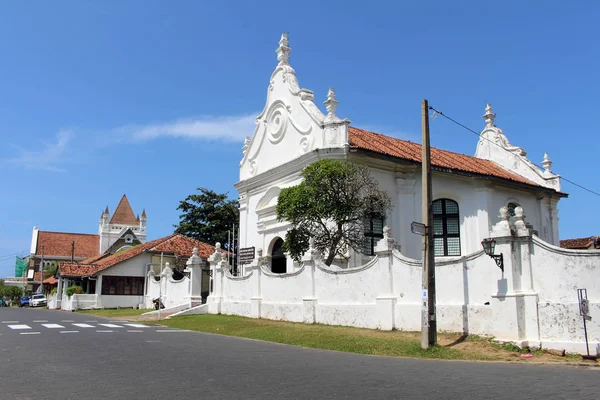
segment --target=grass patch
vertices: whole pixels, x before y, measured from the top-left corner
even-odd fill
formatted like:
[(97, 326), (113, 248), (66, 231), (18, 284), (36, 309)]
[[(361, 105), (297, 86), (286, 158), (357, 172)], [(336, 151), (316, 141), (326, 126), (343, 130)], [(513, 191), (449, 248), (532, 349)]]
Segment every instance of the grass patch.
[(199, 316), (183, 316), (161, 321), (162, 324), (170, 327), (254, 339), (318, 349), (333, 350), (363, 354), (387, 356), (395, 356), (442, 359), (477, 360), (490, 360), (495, 359), (484, 355), (439, 345), (424, 351), (420, 346), (420, 333), (411, 332), (385, 331), (326, 325), (296, 323), (220, 315), (201, 315)]
[(78, 310), (75, 312), (79, 313), (88, 314), (97, 316), (110, 317), (121, 317), (138, 316), (144, 313), (153, 310), (145, 309), (121, 308), (119, 309), (105, 309), (83, 310)]
[[(438, 359), (500, 361), (535, 362), (575, 362), (574, 357), (560, 357), (541, 351), (526, 351), (516, 346), (508, 345), (502, 346), (492, 342), (492, 339), (471, 335), (464, 335), (452, 333), (438, 333), (438, 345), (427, 350), (420, 349), (420, 332), (387, 331), (315, 324), (308, 324), (248, 318), (236, 316), (207, 314), (205, 315), (183, 316), (159, 321), (163, 325), (176, 328), (266, 341), (319, 349), (340, 351), (371, 355), (409, 357)], [(520, 355), (528, 352), (535, 354), (533, 358), (525, 359)]]

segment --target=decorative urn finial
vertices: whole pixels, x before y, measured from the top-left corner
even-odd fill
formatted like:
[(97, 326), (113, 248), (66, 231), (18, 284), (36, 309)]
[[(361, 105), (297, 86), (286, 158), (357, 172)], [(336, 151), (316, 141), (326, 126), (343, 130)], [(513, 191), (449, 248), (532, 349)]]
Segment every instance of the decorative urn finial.
[(495, 126), (494, 121), (496, 114), (494, 114), (492, 108), (491, 104), (487, 104), (486, 106), (485, 113), (483, 117), (486, 123), (486, 128)]
[(289, 65), (289, 60), (291, 48), (289, 46), (288, 35), (287, 33), (283, 33), (279, 42), (279, 46), (276, 51), (277, 55), (277, 59), (279, 63), (278, 65)]
[(546, 173), (551, 173), (552, 162), (549, 157), (548, 153), (545, 153), (544, 156), (542, 163), (542, 164)]
[(340, 102), (335, 99), (335, 89), (333, 88), (329, 88), (327, 99), (324, 103), (328, 112), (328, 116), (331, 117), (335, 116), (335, 112), (337, 107), (337, 104)]

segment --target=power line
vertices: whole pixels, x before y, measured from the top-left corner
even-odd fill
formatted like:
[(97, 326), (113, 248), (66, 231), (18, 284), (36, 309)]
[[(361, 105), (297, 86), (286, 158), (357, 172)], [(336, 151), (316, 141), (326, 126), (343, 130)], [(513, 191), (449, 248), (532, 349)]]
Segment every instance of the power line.
[(11, 258), (14, 257), (21, 255), (27, 252), (27, 250), (24, 250), (22, 251), (10, 254), (8, 254), (0, 256), (0, 261), (3, 261)]
[[(440, 115), (454, 123), (471, 132), (481, 138), (495, 145), (510, 154), (515, 155), (515, 154), (509, 151), (503, 147), (496, 143), (483, 136), (478, 132), (470, 128), (450, 117), (446, 115), (442, 112), (430, 106), (429, 105), (429, 109), (433, 111), (438, 115)], [(561, 180), (563, 180), (588, 192), (600, 197), (600, 193), (593, 190), (587, 188), (568, 179), (563, 176), (560, 176)], [(530, 160), (531, 163), (539, 168), (544, 169), (535, 163)]]

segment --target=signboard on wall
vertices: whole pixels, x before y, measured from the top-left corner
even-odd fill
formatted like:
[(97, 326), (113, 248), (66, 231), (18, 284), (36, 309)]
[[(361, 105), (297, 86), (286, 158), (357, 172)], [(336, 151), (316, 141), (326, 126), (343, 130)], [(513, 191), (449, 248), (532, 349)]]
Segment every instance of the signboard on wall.
[(255, 256), (255, 247), (250, 247), (246, 248), (240, 248), (239, 251), (239, 264), (241, 265), (245, 264), (249, 264), (254, 260)]

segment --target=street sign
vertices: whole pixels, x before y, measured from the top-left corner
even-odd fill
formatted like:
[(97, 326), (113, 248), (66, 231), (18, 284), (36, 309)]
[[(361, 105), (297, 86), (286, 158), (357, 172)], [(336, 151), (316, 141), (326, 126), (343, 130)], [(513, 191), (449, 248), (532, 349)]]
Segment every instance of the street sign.
[(588, 316), (589, 312), (589, 301), (586, 299), (581, 299), (580, 307), (581, 315), (586, 316)]
[(417, 234), (423, 236), (427, 235), (427, 228), (425, 224), (420, 223), (416, 222), (412, 222), (411, 225), (411, 232), (415, 234)]
[(243, 248), (239, 249), (239, 264), (241, 265), (245, 264), (249, 264), (254, 260), (255, 256), (255, 247), (250, 247), (246, 248)]

